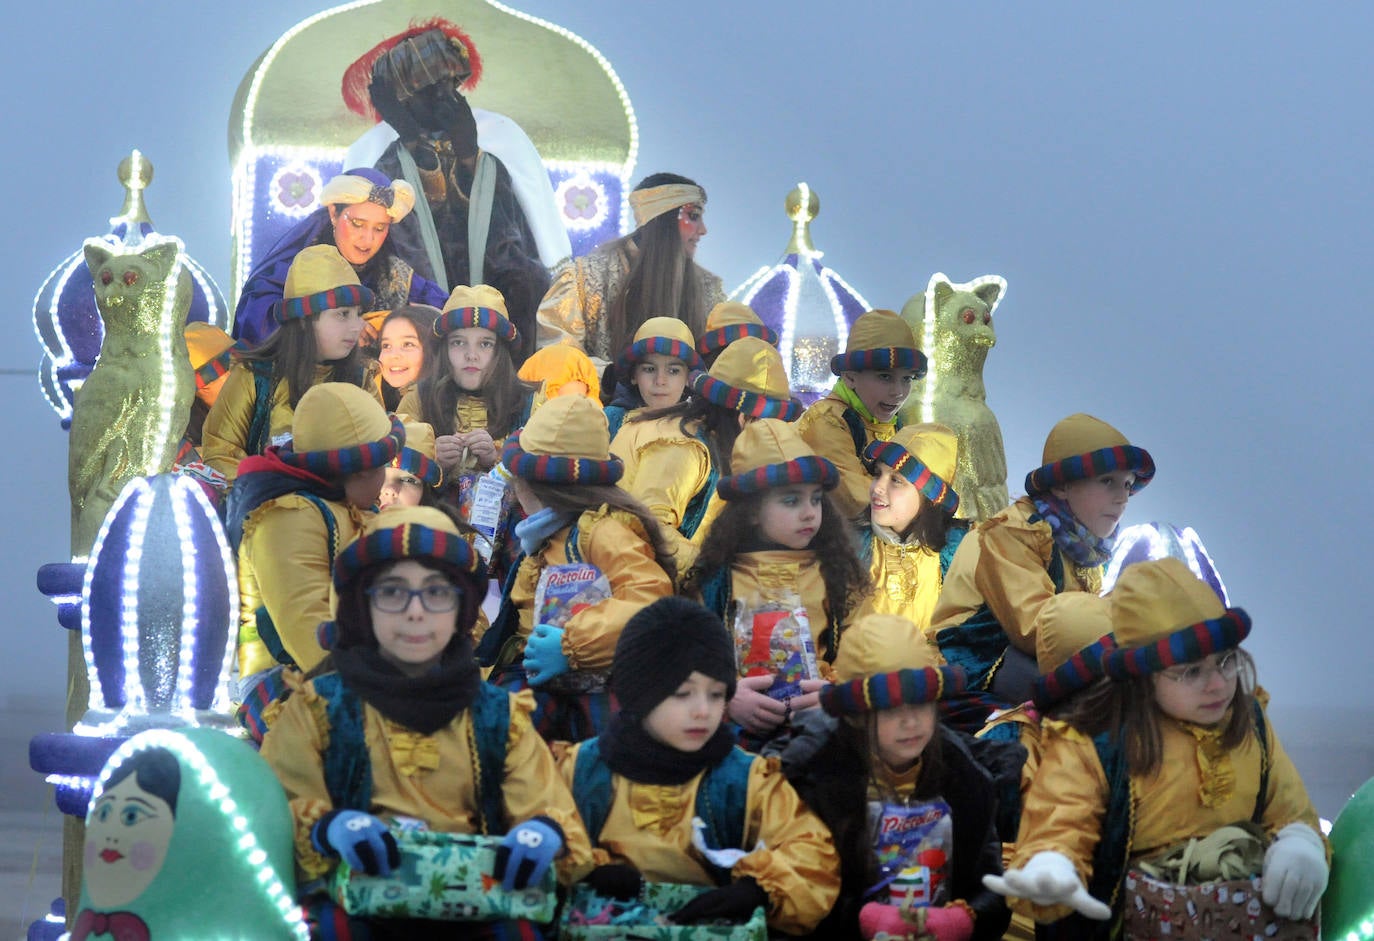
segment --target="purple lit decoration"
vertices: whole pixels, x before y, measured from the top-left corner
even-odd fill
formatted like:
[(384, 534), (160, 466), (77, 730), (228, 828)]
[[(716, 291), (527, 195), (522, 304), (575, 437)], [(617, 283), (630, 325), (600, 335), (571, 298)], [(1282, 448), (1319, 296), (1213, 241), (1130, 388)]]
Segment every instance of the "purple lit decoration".
[(1169, 523), (1151, 522), (1126, 527), (1117, 534), (1113, 551), (1104, 574), (1102, 593), (1107, 593), (1115, 584), (1123, 568), (1135, 563), (1172, 557), (1184, 562), (1194, 574), (1214, 590), (1224, 605), (1230, 604), (1224, 583), (1209, 554), (1196, 532), (1190, 527), (1180, 528)]
[[(99, 353), (105, 331), (96, 304), (91, 276), (80, 247), (54, 268), (37, 292), (33, 305), (33, 323), (44, 352), (39, 374), (41, 390), (66, 430), (70, 425), (74, 392), (91, 372)], [(135, 246), (156, 232), (143, 203), (143, 191), (154, 177), (152, 164), (136, 150), (119, 164), (118, 177), (127, 194), (121, 212), (109, 220), (111, 228), (104, 238), (113, 245)], [(187, 256), (183, 260), (192, 277), (192, 301), (187, 320), (206, 321), (227, 330), (229, 315), (220, 291), (203, 267)]]
[(231, 731), (234, 726), (228, 689), (232, 626), (236, 623), (238, 604), (235, 570), (223, 528), (203, 489), (187, 476), (166, 474), (131, 480), (107, 514), (79, 582), (75, 577), (77, 566), (45, 566), (40, 572), (40, 585), (56, 601), (70, 605), (73, 589), (80, 592), (80, 622), (91, 690), (88, 710), (72, 733), (37, 735), (30, 743), (30, 765), (57, 785), (56, 801), (63, 812), (84, 817), (93, 779), (111, 753), (126, 737), (144, 729), (201, 726)]
[(830, 358), (843, 350), (850, 325), (869, 308), (868, 302), (820, 259), (824, 253), (814, 248), (808, 226), (820, 211), (819, 197), (802, 182), (786, 197), (785, 210), (793, 225), (792, 236), (781, 260), (771, 267), (762, 268), (732, 292), (731, 297), (750, 306), (780, 337), (779, 351), (788, 368), (792, 396), (808, 405), (825, 395), (835, 380), (829, 369)]

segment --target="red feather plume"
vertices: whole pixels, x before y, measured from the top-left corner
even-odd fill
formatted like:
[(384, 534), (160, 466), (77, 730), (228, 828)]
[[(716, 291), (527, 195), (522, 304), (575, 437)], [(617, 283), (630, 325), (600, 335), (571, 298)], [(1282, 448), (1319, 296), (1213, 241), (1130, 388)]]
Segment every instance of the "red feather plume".
[(349, 66), (344, 73), (341, 84), (341, 92), (346, 108), (375, 122), (382, 120), (371, 104), (369, 89), (373, 67), (382, 56), (402, 41), (437, 27), (451, 40), (461, 44), (465, 48), (471, 73), (461, 86), (462, 91), (469, 92), (477, 85), (482, 73), (481, 58), (470, 36), (454, 23), (441, 17), (435, 17), (422, 21), (413, 21), (410, 28), (379, 43)]

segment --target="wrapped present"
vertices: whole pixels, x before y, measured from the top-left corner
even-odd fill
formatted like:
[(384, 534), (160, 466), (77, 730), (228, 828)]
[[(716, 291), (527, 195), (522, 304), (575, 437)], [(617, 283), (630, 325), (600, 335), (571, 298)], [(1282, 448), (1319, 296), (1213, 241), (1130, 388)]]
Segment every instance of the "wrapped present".
[(1279, 917), (1262, 901), (1260, 877), (1184, 885), (1159, 880), (1136, 868), (1127, 873), (1124, 889), (1124, 936), (1131, 938), (1168, 938), (1174, 941), (1249, 941), (1258, 937), (1270, 941), (1314, 941), (1319, 937), (1317, 920), (1297, 921)]
[(501, 845), (501, 838), (417, 830), (397, 825), (390, 828), (400, 848), (401, 865), (388, 877), (369, 876), (341, 863), (335, 872), (331, 895), (348, 914), (381, 918), (479, 922), (521, 919), (536, 922), (552, 921), (557, 903), (555, 874), (550, 870), (538, 885), (507, 893), (492, 876), (496, 850)]
[(756, 908), (748, 921), (743, 923), (706, 922), (689, 925), (677, 925), (670, 922), (668, 917), (699, 895), (712, 889), (708, 886), (661, 883), (646, 883), (637, 899), (629, 901), (610, 900), (600, 897), (585, 884), (576, 885), (560, 919), (558, 937), (567, 941), (588, 941), (633, 938), (637, 941), (693, 941), (697, 939), (725, 939), (729, 941), (766, 941), (768, 936), (765, 911), (762, 907)]
[(737, 604), (733, 627), (739, 676), (774, 675), (774, 682), (766, 691), (768, 695), (779, 700), (788, 699), (802, 695), (801, 679), (820, 679), (808, 614), (799, 597), (793, 595), (787, 598)]

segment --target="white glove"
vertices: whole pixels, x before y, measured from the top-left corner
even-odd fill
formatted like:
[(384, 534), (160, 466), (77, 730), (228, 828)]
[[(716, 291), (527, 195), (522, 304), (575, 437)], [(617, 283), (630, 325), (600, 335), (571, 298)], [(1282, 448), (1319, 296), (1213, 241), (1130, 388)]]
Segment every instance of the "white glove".
[(1037, 852), (1022, 869), (1009, 869), (1001, 876), (985, 875), (982, 880), (985, 887), (1001, 895), (1023, 898), (1039, 905), (1067, 905), (1085, 917), (1096, 920), (1108, 920), (1111, 916), (1111, 909), (1105, 904), (1089, 895), (1082, 883), (1072, 862), (1066, 855), (1052, 851)]
[(1329, 874), (1324, 843), (1319, 834), (1306, 824), (1292, 823), (1280, 829), (1265, 854), (1261, 877), (1263, 901), (1281, 917), (1304, 920), (1313, 915), (1327, 885)]

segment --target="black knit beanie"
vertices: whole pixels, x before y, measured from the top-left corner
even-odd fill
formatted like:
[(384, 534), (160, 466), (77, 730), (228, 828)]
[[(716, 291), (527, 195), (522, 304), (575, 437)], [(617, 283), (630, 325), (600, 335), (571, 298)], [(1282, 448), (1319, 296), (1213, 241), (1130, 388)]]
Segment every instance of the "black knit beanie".
[(657, 600), (636, 613), (625, 626), (616, 645), (609, 684), (622, 710), (641, 719), (676, 690), (694, 671), (727, 684), (727, 698), (734, 695), (737, 675), (732, 639), (718, 615), (700, 604), (682, 597), (668, 596)]

